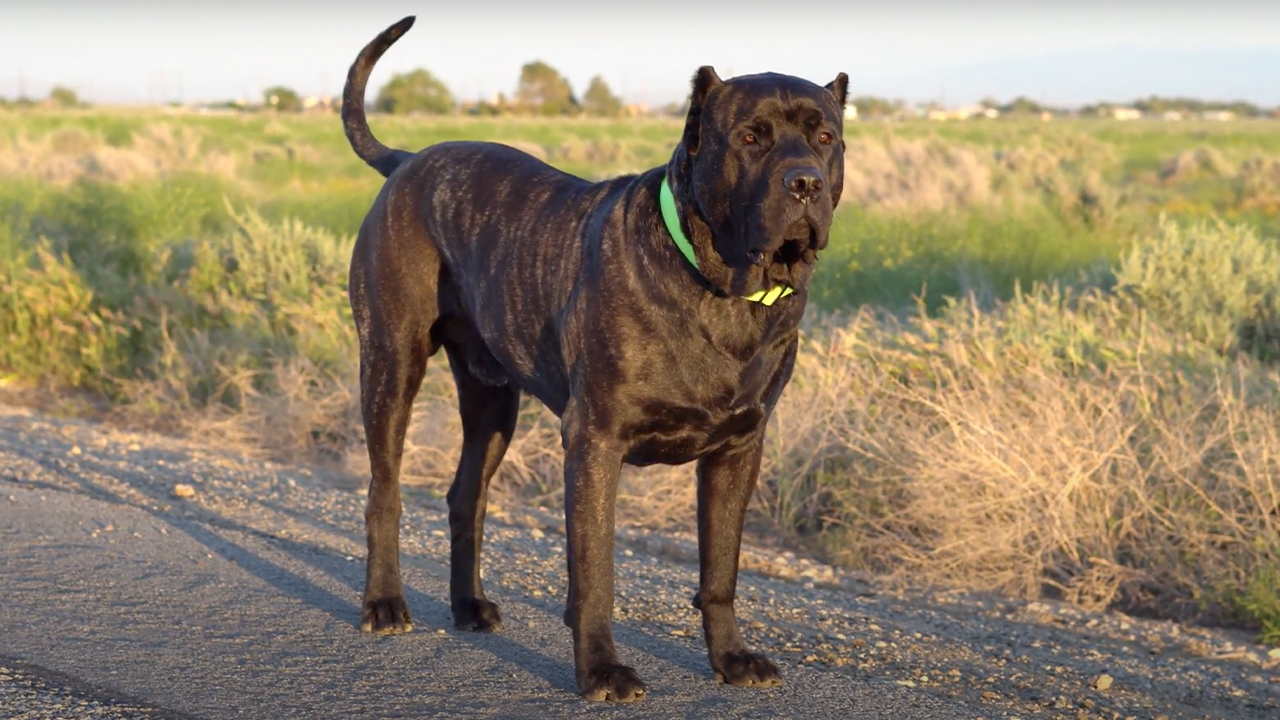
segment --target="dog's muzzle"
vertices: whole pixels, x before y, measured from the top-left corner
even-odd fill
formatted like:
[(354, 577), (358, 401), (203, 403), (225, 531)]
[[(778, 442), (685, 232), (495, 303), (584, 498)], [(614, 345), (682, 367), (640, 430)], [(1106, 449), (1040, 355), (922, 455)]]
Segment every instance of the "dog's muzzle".
[(786, 172), (782, 181), (785, 188), (791, 196), (802, 203), (806, 204), (818, 198), (823, 191), (825, 184), (820, 170), (814, 167), (799, 167)]

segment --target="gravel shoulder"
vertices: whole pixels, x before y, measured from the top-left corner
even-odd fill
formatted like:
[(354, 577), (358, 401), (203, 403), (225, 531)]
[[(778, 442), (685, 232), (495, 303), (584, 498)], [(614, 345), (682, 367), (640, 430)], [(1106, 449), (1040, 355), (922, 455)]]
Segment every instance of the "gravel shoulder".
[(522, 508), (494, 508), (486, 533), (485, 577), (490, 596), (503, 607), (503, 633), (479, 635), (452, 629), (447, 604), (447, 517), (442, 501), (408, 487), (402, 544), (403, 570), (416, 631), (403, 637), (371, 637), (357, 631), (363, 576), (363, 497), (358, 479), (310, 468), (258, 462), (213, 447), (0, 406), (0, 718), (104, 718), (597, 717), (601, 711), (634, 717), (977, 718), (1263, 718), (1280, 716), (1280, 656), (1250, 642), (1249, 634), (957, 592), (896, 592), (794, 556), (751, 550), (744, 558), (739, 610), (748, 642), (769, 652), (783, 670), (784, 685), (767, 691), (715, 685), (706, 663), (698, 615), (689, 603), (698, 577), (690, 537), (620, 530), (615, 629), (621, 652), (649, 684), (650, 696), (631, 706), (603, 710), (574, 696), (570, 637), (560, 620), (565, 588), (562, 523), (554, 513)]

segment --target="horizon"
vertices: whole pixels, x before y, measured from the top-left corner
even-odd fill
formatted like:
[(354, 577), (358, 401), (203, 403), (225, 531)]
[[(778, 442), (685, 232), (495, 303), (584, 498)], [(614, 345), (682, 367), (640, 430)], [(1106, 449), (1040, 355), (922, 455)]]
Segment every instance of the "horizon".
[(769, 70), (797, 75), (822, 84), (842, 71), (850, 75), (850, 96), (871, 95), (920, 104), (967, 105), (989, 96), (1004, 102), (1021, 95), (1046, 105), (1071, 108), (1102, 102), (1123, 104), (1154, 95), (1228, 102), (1240, 100), (1268, 108), (1280, 105), (1280, 85), (1269, 68), (1280, 67), (1280, 3), (1240, 0), (1217, 4), (1136, 2), (1120, 7), (1091, 0), (1033, 5), (990, 0), (964, 6), (939, 0), (913, 0), (888, 8), (824, 1), (804, 8), (825, 22), (801, 18), (794, 33), (780, 30), (775, 7), (754, 1), (681, 7), (665, 0), (652, 0), (641, 11), (561, 0), (535, 7), (505, 0), (480, 6), (371, 0), (355, 16), (335, 2), (252, 4), (231, 0), (170, 5), (148, 0), (127, 0), (107, 8), (81, 0), (53, 0), (0, 13), (0, 98), (44, 98), (55, 84), (70, 87), (86, 101), (109, 105), (193, 104), (241, 99), (258, 102), (265, 87), (284, 84), (304, 96), (340, 95), (347, 68), (361, 47), (389, 24), (415, 13), (419, 22), (381, 60), (368, 85), (373, 92), (396, 73), (423, 66), (444, 81), (461, 103), (513, 92), (522, 64), (543, 59), (562, 73), (580, 98), (590, 77), (598, 73), (624, 102), (657, 106), (684, 100), (694, 68), (709, 63), (724, 77)]

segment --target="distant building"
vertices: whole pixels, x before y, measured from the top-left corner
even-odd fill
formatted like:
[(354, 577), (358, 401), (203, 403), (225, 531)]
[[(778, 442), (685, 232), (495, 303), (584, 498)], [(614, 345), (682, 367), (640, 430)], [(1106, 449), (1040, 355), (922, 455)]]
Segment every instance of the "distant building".
[(1114, 119), (1122, 121), (1127, 121), (1140, 119), (1143, 115), (1141, 111), (1135, 108), (1127, 107), (1112, 107), (1109, 112)]
[(1000, 117), (999, 109), (976, 105), (969, 105), (955, 108), (932, 108), (928, 110), (927, 117), (931, 120), (937, 121), (962, 120), (977, 117), (993, 119)]
[(1228, 122), (1236, 119), (1236, 115), (1234, 112), (1226, 110), (1215, 110), (1202, 113), (1202, 118), (1209, 121)]
[(1176, 110), (1167, 110), (1162, 115), (1162, 120), (1175, 122), (1183, 120), (1183, 113)]
[(311, 111), (320, 112), (335, 109), (336, 105), (332, 97), (326, 94), (321, 96), (310, 96), (303, 99), (302, 106), (304, 111)]
[(844, 109), (844, 119), (850, 121), (855, 121), (859, 119), (858, 110), (855, 104), (851, 103), (847, 103)]

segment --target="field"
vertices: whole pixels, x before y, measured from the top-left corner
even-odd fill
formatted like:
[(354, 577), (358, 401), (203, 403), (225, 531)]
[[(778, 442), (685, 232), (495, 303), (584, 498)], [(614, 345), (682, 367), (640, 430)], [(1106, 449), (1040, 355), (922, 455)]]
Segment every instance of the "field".
[[(1280, 641), (1280, 122), (1195, 123), (1001, 120), (954, 123), (857, 124), (847, 129), (845, 196), (816, 279), (797, 374), (774, 417), (753, 522), (834, 561), (919, 583), (950, 584), (1198, 620), (1244, 624)], [(197, 116), (126, 110), (0, 112), (0, 374), (14, 394), (57, 399), (58, 407), (232, 444), (255, 452), (363, 469), (353, 333), (344, 287), (352, 237), (381, 180), (350, 153), (335, 116)], [(462, 138), (505, 141), (585, 177), (603, 177), (662, 164), (681, 130), (679, 121), (372, 118), (387, 144), (409, 147)], [(408, 480), (445, 490), (460, 440), (450, 378), (442, 355), (432, 365), (418, 403), (405, 465)], [(556, 505), (561, 496), (557, 420), (533, 401), (494, 488), (500, 500)], [(694, 489), (688, 467), (626, 472), (619, 499), (624, 521), (653, 526), (691, 522)]]

